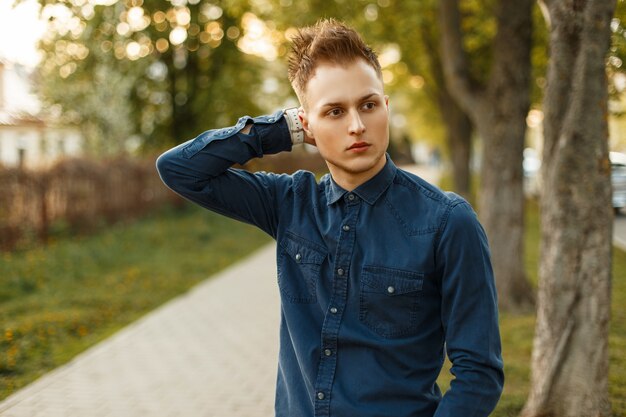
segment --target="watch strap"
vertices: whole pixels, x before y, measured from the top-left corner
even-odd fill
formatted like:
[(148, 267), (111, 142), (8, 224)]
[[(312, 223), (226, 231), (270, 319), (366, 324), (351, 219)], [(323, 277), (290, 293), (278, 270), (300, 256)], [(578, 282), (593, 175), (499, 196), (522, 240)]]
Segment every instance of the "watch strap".
[(285, 110), (284, 116), (288, 124), (291, 136), (292, 144), (300, 144), (304, 143), (305, 135), (301, 121), (298, 115), (298, 108), (290, 108)]

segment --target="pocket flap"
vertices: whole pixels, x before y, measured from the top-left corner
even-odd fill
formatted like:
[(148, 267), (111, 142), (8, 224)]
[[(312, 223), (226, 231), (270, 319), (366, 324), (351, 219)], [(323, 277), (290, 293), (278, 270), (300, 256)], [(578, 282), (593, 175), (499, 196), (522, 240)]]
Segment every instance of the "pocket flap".
[(280, 243), (281, 247), (298, 263), (307, 264), (322, 264), (326, 256), (326, 255), (318, 245), (289, 232), (287, 233)]
[(396, 296), (422, 290), (423, 280), (423, 274), (411, 271), (401, 270), (383, 267), (365, 266), (363, 269), (361, 279), (363, 289), (368, 292), (381, 293), (391, 296)]

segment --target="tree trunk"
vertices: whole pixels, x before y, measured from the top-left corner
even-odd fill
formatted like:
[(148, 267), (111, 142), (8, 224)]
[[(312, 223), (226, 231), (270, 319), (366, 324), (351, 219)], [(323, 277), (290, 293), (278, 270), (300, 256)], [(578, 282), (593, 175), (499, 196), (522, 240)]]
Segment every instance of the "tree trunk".
[(452, 98), (443, 85), (440, 91), (439, 107), (446, 126), (446, 142), (449, 152), (452, 164), (452, 168), (454, 191), (462, 196), (466, 199), (471, 200), (471, 191), (470, 187), (471, 173), (470, 169), (472, 125), (469, 117), (456, 103)]
[(500, 308), (510, 311), (522, 311), (530, 309), (534, 302), (533, 291), (526, 278), (523, 261), (523, 208), (524, 204), (522, 163), (527, 114), (529, 109), (531, 63), (530, 58), (532, 21), (531, 14), (533, 0), (520, 0), (513, 2), (501, 1), (498, 8), (498, 32), (494, 41), (494, 56), (488, 84), (484, 86), (472, 80), (468, 68), (466, 55), (462, 45), (458, 0), (441, 0), (442, 54), (448, 90), (465, 112), (470, 116), (483, 142), (481, 168), (481, 180), (478, 205), (480, 218), (490, 242), (494, 272), (497, 283)]
[(478, 130), (482, 138), (483, 156), (480, 175), (481, 182), (478, 199), (479, 216), (489, 238), (493, 261), (493, 267), (498, 289), (500, 308), (513, 312), (530, 311), (534, 305), (534, 294), (525, 274), (523, 254), (524, 240), (524, 205), (522, 160), (524, 141), (524, 126), (519, 125), (526, 122), (518, 120), (517, 126), (508, 117), (494, 117), (493, 111), (484, 108), (480, 117), (487, 119)]
[(444, 74), (444, 70), (438, 45), (440, 37), (439, 30), (433, 30), (432, 20), (426, 19), (420, 19), (420, 31), (422, 42), (426, 50), (425, 61), (434, 80), (434, 88), (427, 89), (431, 91), (430, 97), (435, 100), (444, 123), (446, 132), (446, 143), (452, 164), (453, 190), (468, 200), (473, 200), (471, 193), (471, 171), (470, 166), (471, 156), (473, 127), (470, 118), (456, 102), (446, 88)]
[(544, 150), (542, 170), (544, 188), (541, 198), (541, 250), (537, 320), (532, 358), (531, 392), (522, 413), (523, 417), (555, 416), (562, 417), (610, 417), (608, 393), (608, 329), (610, 314), (612, 227), (610, 168), (608, 157), (607, 88), (605, 69), (605, 55), (609, 47), (611, 17), (615, 7), (615, 0), (595, 1), (545, 1), (549, 15), (551, 59), (548, 70), (548, 84), (544, 105)]

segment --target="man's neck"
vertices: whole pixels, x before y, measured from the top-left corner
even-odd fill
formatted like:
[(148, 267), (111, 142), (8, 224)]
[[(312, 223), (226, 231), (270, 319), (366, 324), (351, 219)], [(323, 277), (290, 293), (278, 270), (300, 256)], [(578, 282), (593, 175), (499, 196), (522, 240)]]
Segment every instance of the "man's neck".
[(378, 174), (384, 167), (386, 163), (386, 157), (384, 154), (378, 163), (370, 169), (366, 171), (353, 173), (345, 170), (346, 169), (340, 169), (331, 163), (327, 161), (328, 168), (334, 182), (345, 190), (350, 192), (362, 185)]

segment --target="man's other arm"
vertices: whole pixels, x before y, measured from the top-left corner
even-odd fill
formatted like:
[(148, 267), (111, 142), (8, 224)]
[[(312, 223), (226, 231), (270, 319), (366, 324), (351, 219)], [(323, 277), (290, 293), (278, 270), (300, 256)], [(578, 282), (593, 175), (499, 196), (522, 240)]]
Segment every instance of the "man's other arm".
[(439, 405), (434, 417), (486, 417), (493, 411), (500, 397), (504, 383), (503, 364), (501, 354), (501, 344), (498, 323), (497, 296), (494, 278), (491, 265), (487, 238), (472, 209), (466, 202), (460, 200), (449, 209), (437, 247), (437, 264), (440, 265), (442, 301), (441, 318), (445, 333), (447, 354), (452, 364), (451, 372), (455, 377)]

